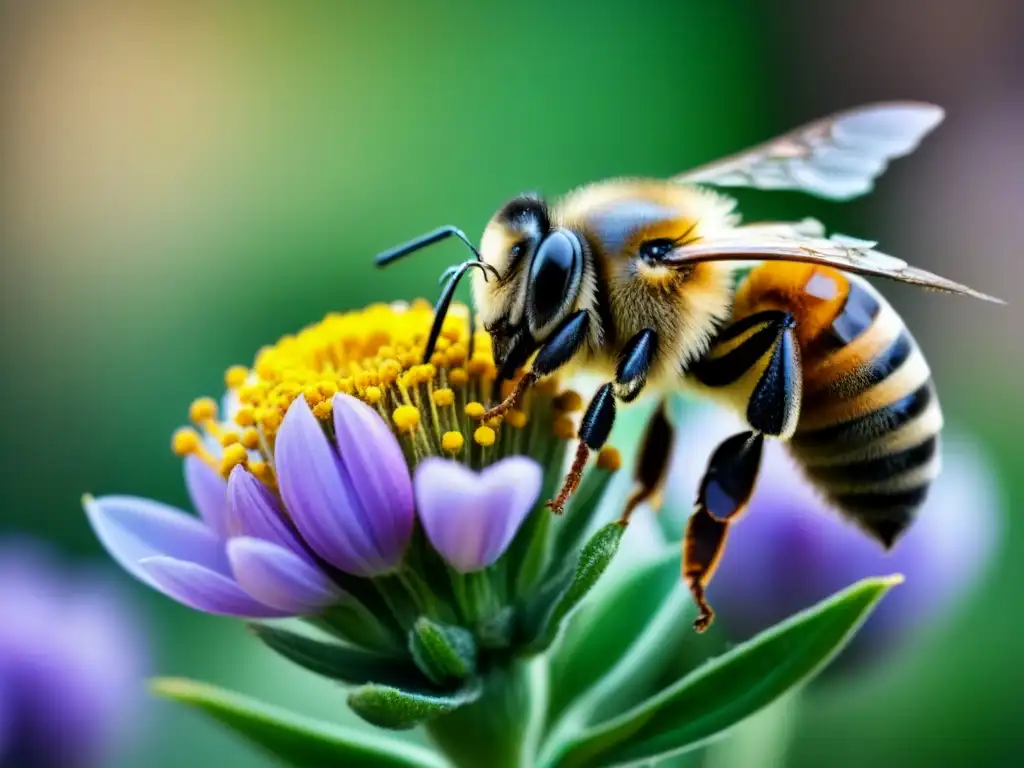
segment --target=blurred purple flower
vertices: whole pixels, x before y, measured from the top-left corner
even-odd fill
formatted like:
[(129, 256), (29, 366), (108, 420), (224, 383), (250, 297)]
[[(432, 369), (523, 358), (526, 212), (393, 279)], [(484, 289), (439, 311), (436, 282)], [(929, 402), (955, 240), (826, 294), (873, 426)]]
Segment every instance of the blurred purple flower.
[[(763, 466), (751, 505), (731, 532), (726, 549), (708, 592), (720, 625), (733, 641), (745, 639), (864, 577), (902, 572), (907, 580), (881, 604), (847, 650), (846, 661), (871, 655), (916, 628), (940, 618), (978, 579), (995, 544), (1000, 518), (1000, 503), (994, 479), (977, 447), (960, 435), (946, 433), (943, 444), (943, 469), (916, 521), (890, 554), (830, 509), (819, 498), (780, 444), (766, 444)], [(682, 446), (673, 469), (668, 497), (679, 511), (694, 494), (708, 456), (718, 442), (742, 428), (733, 418), (720, 413), (704, 412), (682, 419), (676, 443)]]
[(131, 619), (131, 611), (102, 580), (92, 577), (71, 579), (59, 570), (39, 546), (24, 539), (0, 543), (0, 602), (6, 619), (0, 623), (0, 768), (80, 768), (104, 764), (118, 745), (136, 725), (147, 658), (140, 629)]
[(493, 564), (506, 550), (519, 527), (536, 503), (541, 488), (542, 474), (540, 466), (533, 459), (512, 456), (477, 473), (455, 462), (439, 459), (426, 459), (417, 469), (414, 480), (419, 516), (431, 544), (455, 570), (464, 573), (482, 570)]
[(194, 454), (185, 458), (185, 481), (199, 518), (151, 500), (117, 496), (85, 500), (85, 508), (96, 534), (112, 556), (135, 577), (189, 607), (211, 613), (254, 618), (315, 614), (344, 596), (327, 574), (326, 565), (357, 576), (371, 577), (391, 572), (401, 564), (414, 523), (412, 484), (402, 451), (389, 427), (373, 409), (351, 396), (340, 394), (333, 399), (334, 438), (330, 439), (301, 396), (288, 409), (275, 441), (275, 463), (281, 500), (242, 466), (233, 468), (228, 482)]

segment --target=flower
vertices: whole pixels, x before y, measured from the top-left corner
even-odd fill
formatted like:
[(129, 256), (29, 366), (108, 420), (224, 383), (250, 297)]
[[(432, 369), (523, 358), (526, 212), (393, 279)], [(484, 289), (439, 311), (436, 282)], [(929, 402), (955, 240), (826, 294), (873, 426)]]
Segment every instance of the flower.
[[(952, 433), (943, 438), (943, 468), (914, 524), (890, 553), (827, 507), (778, 443), (767, 444), (758, 483), (748, 509), (732, 531), (708, 593), (721, 625), (732, 640), (746, 639), (862, 577), (901, 572), (907, 579), (877, 610), (849, 648), (845, 660), (864, 659), (941, 618), (976, 583), (995, 544), (1001, 509), (994, 480), (979, 449), (966, 437)], [(684, 419), (677, 433), (678, 444), (686, 447), (675, 458), (668, 495), (677, 511), (697, 487), (708, 455), (718, 442), (743, 428), (722, 413), (706, 410)]]
[(71, 581), (40, 545), (21, 539), (0, 543), (0, 601), (6, 618), (0, 624), (0, 768), (22, 768), (26, 766), (65, 766), (75, 768), (104, 764), (135, 723), (145, 661), (144, 638), (132, 618), (130, 609), (101, 578), (89, 576)]
[[(252, 368), (232, 367), (226, 373), (228, 392), (220, 408), (211, 398), (198, 398), (189, 409), (194, 426), (175, 432), (171, 447), (184, 458), (185, 483), (198, 517), (151, 500), (119, 496), (84, 500), (89, 520), (106, 549), (130, 574), (187, 606), (205, 612), (257, 619), (318, 615), (351, 599), (360, 579), (402, 578), (416, 527), (416, 516), (437, 553), (459, 573), (486, 569), (499, 559), (538, 500), (543, 475), (538, 458), (555, 477), (565, 444), (567, 413), (580, 407), (574, 392), (560, 396), (550, 381), (538, 386), (502, 421), (479, 423), (496, 372), (486, 336), (479, 333), (471, 360), (466, 308), (456, 307), (446, 323), (430, 364), (419, 364), (419, 353), (434, 317), (428, 304), (374, 306), (364, 311), (332, 316), (259, 352)], [(411, 469), (416, 467), (415, 495)]]

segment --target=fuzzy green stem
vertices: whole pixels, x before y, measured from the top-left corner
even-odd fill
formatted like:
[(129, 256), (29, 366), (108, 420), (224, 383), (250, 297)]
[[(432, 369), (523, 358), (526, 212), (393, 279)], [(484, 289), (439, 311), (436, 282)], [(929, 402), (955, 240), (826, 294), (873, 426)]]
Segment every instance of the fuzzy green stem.
[(492, 668), (485, 676), (483, 694), (478, 701), (428, 723), (427, 733), (456, 768), (534, 768), (547, 700), (547, 662), (542, 656), (529, 660), (515, 660), (507, 667)]

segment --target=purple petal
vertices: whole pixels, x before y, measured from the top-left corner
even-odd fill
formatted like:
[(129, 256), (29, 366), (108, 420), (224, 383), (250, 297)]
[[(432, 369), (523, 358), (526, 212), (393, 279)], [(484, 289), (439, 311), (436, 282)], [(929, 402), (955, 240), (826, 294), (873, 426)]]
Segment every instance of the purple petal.
[(193, 609), (208, 613), (246, 618), (281, 618), (290, 614), (267, 606), (249, 595), (231, 578), (196, 564), (168, 557), (153, 557), (142, 561), (141, 568), (147, 573), (157, 589), (173, 599)]
[(239, 466), (232, 470), (228, 483), (227, 535), (233, 537), (248, 536), (276, 543), (294, 552), (305, 556), (303, 546), (289, 526), (278, 501), (260, 481), (246, 469)]
[(371, 407), (351, 395), (339, 394), (333, 398), (333, 412), (337, 443), (341, 465), (365, 515), (365, 521), (380, 553), (404, 553), (413, 529), (414, 521), (413, 489), (406, 461), (401, 448), (391, 430), (378, 413)]
[(299, 397), (291, 405), (279, 430), (275, 448), (275, 460), (281, 494), (289, 513), (299, 532), (313, 550), (326, 561), (346, 572), (361, 576), (373, 576), (393, 570), (401, 561), (405, 550), (383, 550), (374, 538), (367, 516), (352, 488), (335, 450), (303, 398)]
[(226, 498), (227, 484), (221, 475), (196, 456), (190, 455), (185, 457), (183, 464), (186, 486), (194, 508), (211, 529), (223, 539), (227, 537), (226, 520)]
[(461, 572), (472, 572), (488, 567), (504, 553), (519, 527), (534, 506), (540, 491), (542, 475), (539, 465), (533, 460), (523, 457), (514, 457), (500, 461), (478, 474), (453, 461), (427, 458), (417, 469), (414, 480), (418, 513), (425, 531), (433, 546), (452, 567)]
[(228, 555), (239, 584), (260, 602), (293, 615), (305, 615), (318, 613), (323, 608), (337, 601), (342, 594), (326, 575), (307, 561), (285, 548), (271, 542), (255, 538), (243, 537), (232, 539), (228, 545)]
[(147, 558), (163, 556), (196, 563), (212, 571), (226, 575), (231, 571), (221, 539), (200, 519), (164, 504), (136, 497), (109, 496), (98, 499), (86, 497), (84, 501), (85, 510), (95, 533), (110, 555), (131, 574), (150, 586), (159, 588), (146, 570), (140, 567), (140, 561)]

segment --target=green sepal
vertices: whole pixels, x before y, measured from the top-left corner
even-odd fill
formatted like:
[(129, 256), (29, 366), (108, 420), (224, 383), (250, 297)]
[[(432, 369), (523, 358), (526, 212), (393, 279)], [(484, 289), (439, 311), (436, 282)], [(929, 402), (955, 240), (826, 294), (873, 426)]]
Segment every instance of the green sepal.
[(406, 651), (397, 633), (398, 626), (394, 622), (390, 613), (378, 595), (376, 614), (360, 601), (353, 599), (345, 601), (330, 607), (323, 613), (309, 620), (315, 625), (349, 644), (386, 655), (405, 655)]
[(571, 617), (559, 642), (554, 649), (549, 667), (550, 695), (547, 716), (553, 722), (571, 702), (609, 672), (634, 644), (662, 607), (666, 597), (673, 588), (679, 586), (680, 549), (673, 545), (660, 556), (631, 571), (602, 592), (598, 599), (590, 599)]
[(539, 582), (548, 566), (551, 558), (551, 538), (552, 522), (555, 515), (545, 507), (535, 514), (536, 518), (533, 522), (528, 545), (516, 576), (512, 594), (522, 596), (530, 593)]
[(472, 634), (464, 628), (436, 623), (425, 617), (420, 617), (409, 632), (409, 650), (418, 668), (433, 682), (440, 685), (453, 679), (462, 680), (472, 675), (476, 672), (477, 647)]
[(360, 685), (373, 682), (404, 687), (421, 687), (430, 683), (410, 660), (378, 655), (361, 649), (332, 642), (321, 641), (309, 636), (262, 624), (251, 624), (251, 630), (264, 644), (290, 661), (310, 671), (328, 678), (355, 685)]
[(155, 693), (197, 709), (293, 768), (335, 768), (342, 765), (352, 768), (444, 768), (446, 762), (433, 752), (392, 739), (385, 739), (365, 731), (341, 727), (297, 716), (287, 711), (258, 702), (242, 695), (193, 681), (167, 678), (154, 680), (150, 686)]
[(392, 730), (406, 730), (451, 712), (475, 701), (480, 697), (482, 688), (479, 679), (474, 679), (456, 692), (444, 693), (405, 690), (390, 686), (369, 684), (360, 687), (350, 692), (347, 700), (351, 709), (364, 720), (373, 725)]
[(481, 648), (494, 650), (508, 648), (511, 644), (515, 627), (516, 615), (515, 609), (511, 606), (506, 606), (478, 625), (476, 630), (477, 638)]
[(532, 635), (531, 650), (535, 651), (547, 648), (556, 638), (563, 621), (594, 586), (611, 562), (617, 551), (626, 528), (618, 523), (611, 523), (598, 530), (584, 546), (580, 552), (575, 571), (567, 586), (547, 612), (536, 631)]
[(577, 731), (564, 741), (552, 740), (540, 764), (554, 768), (597, 767), (652, 762), (693, 749), (726, 731), (806, 682), (842, 649), (886, 592), (902, 580), (900, 577), (866, 579), (761, 634), (704, 665), (620, 717), (581, 732)]

